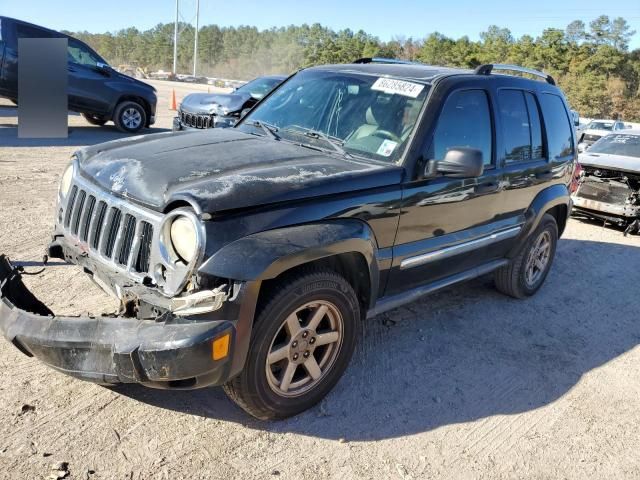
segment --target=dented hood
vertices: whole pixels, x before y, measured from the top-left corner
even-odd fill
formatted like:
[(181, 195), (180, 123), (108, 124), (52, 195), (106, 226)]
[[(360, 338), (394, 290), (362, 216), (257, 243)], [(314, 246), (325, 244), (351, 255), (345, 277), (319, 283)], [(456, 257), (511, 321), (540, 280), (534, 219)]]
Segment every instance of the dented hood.
[(400, 183), (403, 171), (401, 167), (351, 159), (260, 136), (246, 134), (233, 129), (211, 129), (204, 131), (154, 134), (127, 138), (84, 148), (77, 153), (81, 175), (105, 189), (161, 212), (175, 201), (187, 201), (203, 212), (208, 213), (378, 187)]
[(250, 94), (240, 94), (240, 93), (226, 94), (192, 93), (185, 97), (180, 106), (181, 111), (192, 113), (201, 113), (228, 114), (241, 111), (247, 101), (251, 98)]

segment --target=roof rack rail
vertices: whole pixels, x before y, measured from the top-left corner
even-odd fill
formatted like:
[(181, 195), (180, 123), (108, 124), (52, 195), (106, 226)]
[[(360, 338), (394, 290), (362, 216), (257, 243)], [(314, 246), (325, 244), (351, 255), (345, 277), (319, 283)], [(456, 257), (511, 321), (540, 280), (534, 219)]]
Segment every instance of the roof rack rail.
[(552, 85), (557, 85), (554, 79), (552, 76), (540, 71), (519, 66), (515, 65), (505, 64), (484, 64), (477, 67), (474, 73), (480, 75), (487, 75), (491, 74), (493, 70), (510, 71), (524, 73), (532, 75), (543, 78), (548, 83)]
[(355, 60), (351, 63), (358, 64), (378, 63), (387, 64), (419, 64), (418, 62), (396, 59), (377, 57), (364, 57)]

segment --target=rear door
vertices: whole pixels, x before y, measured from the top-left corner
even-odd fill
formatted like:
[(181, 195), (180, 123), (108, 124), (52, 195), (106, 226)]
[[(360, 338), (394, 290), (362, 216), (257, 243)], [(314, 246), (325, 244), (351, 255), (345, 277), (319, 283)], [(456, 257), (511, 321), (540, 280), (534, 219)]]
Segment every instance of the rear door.
[(518, 217), (521, 222), (525, 222), (525, 213), (538, 193), (553, 184), (563, 182), (567, 172), (566, 164), (574, 159), (574, 143), (570, 116), (563, 100), (559, 95), (552, 93), (510, 89), (499, 89), (498, 94), (498, 118), (499, 130), (504, 148), (500, 153), (504, 165), (504, 207), (510, 215)]
[(494, 248), (512, 234), (491, 236), (510, 227), (509, 220), (500, 215), (501, 172), (496, 163), (492, 97), (491, 92), (482, 88), (458, 88), (448, 93), (436, 123), (432, 141), (426, 140), (422, 158), (442, 160), (447, 150), (453, 147), (472, 147), (482, 151), (485, 166), (483, 175), (476, 178), (456, 178), (441, 176), (435, 178), (411, 180), (404, 186), (402, 208), (393, 255), (393, 267), (386, 293), (391, 294), (407, 290), (469, 269), (499, 256), (502, 250)]

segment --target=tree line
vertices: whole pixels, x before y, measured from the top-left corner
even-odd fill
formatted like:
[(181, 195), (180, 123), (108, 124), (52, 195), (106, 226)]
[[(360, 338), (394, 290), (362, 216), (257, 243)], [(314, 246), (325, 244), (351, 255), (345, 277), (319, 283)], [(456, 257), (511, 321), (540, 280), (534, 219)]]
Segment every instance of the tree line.
[[(260, 30), (253, 26), (225, 27), (210, 25), (199, 28), (198, 74), (223, 78), (248, 79), (263, 74), (292, 72), (301, 67), (330, 63), (345, 63), (361, 57), (379, 57), (396, 58), (446, 66), (472, 68), (484, 63), (510, 63), (541, 70), (553, 75), (566, 94), (572, 107), (585, 117), (618, 118), (628, 121), (640, 121), (640, 48), (629, 52), (629, 41), (635, 33), (624, 18), (610, 18), (602, 14), (587, 25), (579, 20), (571, 22), (565, 29), (547, 28), (537, 38), (526, 34), (516, 39), (509, 29), (492, 25), (480, 35), (480, 41), (472, 41), (466, 36), (454, 40), (436, 31), (421, 39), (400, 37), (385, 42), (361, 30), (356, 32), (348, 29), (336, 31), (319, 24), (283, 27)], [(130, 28), (111, 33), (67, 32), (89, 44), (112, 65), (130, 64), (151, 71), (160, 69), (171, 70), (173, 59), (173, 23), (159, 25), (146, 31)], [(178, 72), (192, 72), (195, 29), (189, 24), (179, 24), (178, 59)]]

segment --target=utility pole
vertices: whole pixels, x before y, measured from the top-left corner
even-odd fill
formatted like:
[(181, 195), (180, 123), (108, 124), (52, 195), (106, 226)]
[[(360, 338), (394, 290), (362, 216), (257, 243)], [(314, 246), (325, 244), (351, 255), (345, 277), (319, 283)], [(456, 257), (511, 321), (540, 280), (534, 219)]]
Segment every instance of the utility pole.
[(174, 35), (173, 56), (174, 54), (173, 63), (173, 68), (172, 72), (174, 76), (177, 74), (177, 54), (178, 32), (178, 27), (179, 5), (179, 0), (176, 0), (176, 11), (174, 31)]
[(197, 59), (198, 53), (198, 41), (199, 19), (199, 0), (196, 0), (196, 11), (195, 34), (194, 51), (193, 64), (193, 76), (196, 76)]

